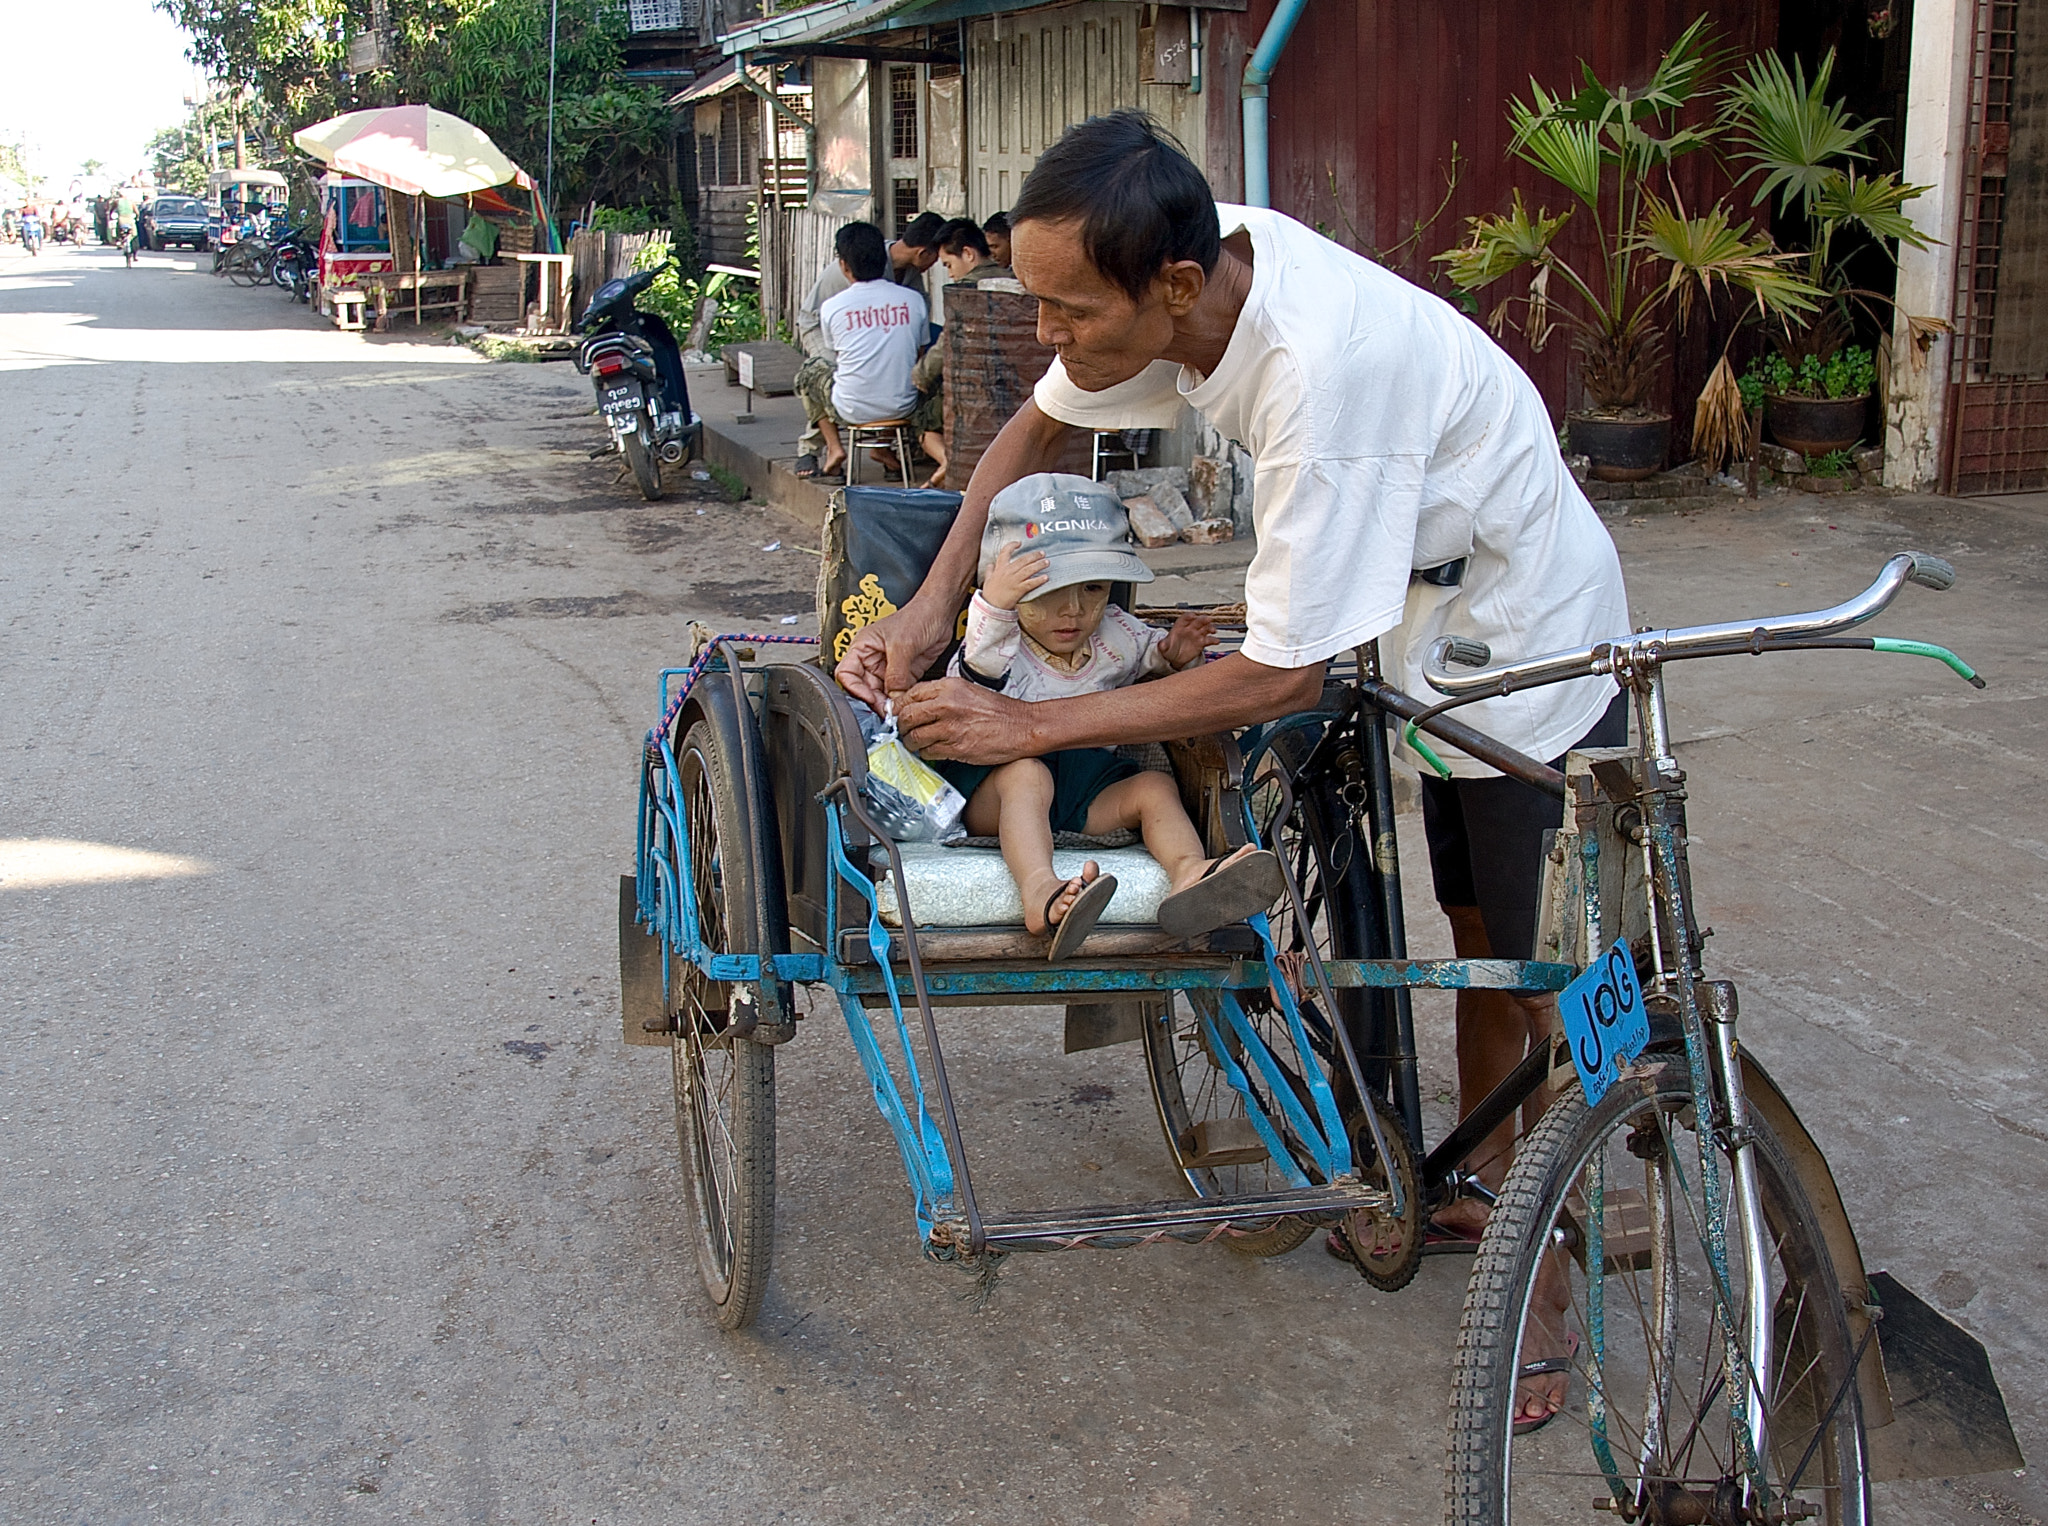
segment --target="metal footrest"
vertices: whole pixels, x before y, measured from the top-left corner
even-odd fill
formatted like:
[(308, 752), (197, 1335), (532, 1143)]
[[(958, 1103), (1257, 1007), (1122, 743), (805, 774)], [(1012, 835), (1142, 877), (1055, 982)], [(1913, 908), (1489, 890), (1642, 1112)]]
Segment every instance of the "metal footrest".
[[(1303, 1217), (1327, 1223), (1359, 1209), (1389, 1210), (1392, 1200), (1384, 1190), (1347, 1178), (1331, 1185), (1227, 1199), (1181, 1199), (1162, 1202), (1024, 1211), (984, 1219), (985, 1246), (995, 1251), (1043, 1251), (1082, 1248), (1124, 1249), (1169, 1239), (1192, 1244), (1265, 1229), (1282, 1217)], [(929, 1247), (941, 1257), (966, 1253), (966, 1224), (947, 1220), (934, 1226)]]

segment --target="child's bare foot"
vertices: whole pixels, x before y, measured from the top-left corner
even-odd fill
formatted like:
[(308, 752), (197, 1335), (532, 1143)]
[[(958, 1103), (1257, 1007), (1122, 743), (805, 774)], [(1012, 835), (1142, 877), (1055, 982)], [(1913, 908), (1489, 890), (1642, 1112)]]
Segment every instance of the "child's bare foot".
[(1099, 865), (1091, 859), (1084, 864), (1081, 874), (1061, 882), (1051, 875), (1041, 884), (1023, 894), (1026, 930), (1038, 935), (1046, 934), (1063, 921), (1078, 897), (1100, 875)]

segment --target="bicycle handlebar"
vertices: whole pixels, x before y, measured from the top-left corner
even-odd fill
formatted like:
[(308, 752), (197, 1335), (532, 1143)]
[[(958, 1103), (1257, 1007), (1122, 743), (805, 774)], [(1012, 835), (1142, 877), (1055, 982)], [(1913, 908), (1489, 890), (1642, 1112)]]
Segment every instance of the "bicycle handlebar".
[[(1502, 694), (1587, 676), (1608, 676), (1637, 653), (1655, 662), (1765, 650), (1772, 643), (1830, 636), (1854, 628), (1883, 612), (1907, 581), (1938, 591), (1952, 587), (1957, 577), (1952, 565), (1939, 558), (1911, 551), (1893, 555), (1872, 585), (1856, 597), (1827, 609), (1748, 622), (1726, 622), (1689, 627), (1645, 630), (1579, 649), (1493, 666), (1487, 644), (1467, 638), (1443, 636), (1432, 643), (1424, 668), (1424, 679), (1438, 692), (1455, 697)], [(1477, 672), (1455, 673), (1450, 664), (1479, 668)]]

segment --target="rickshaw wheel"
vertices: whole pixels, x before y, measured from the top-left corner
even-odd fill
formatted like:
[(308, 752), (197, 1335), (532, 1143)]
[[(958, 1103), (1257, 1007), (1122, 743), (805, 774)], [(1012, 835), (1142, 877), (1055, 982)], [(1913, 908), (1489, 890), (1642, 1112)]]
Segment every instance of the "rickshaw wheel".
[[(1238, 1196), (1286, 1189), (1288, 1185), (1269, 1159), (1221, 1164), (1208, 1163), (1194, 1153), (1195, 1125), (1245, 1116), (1243, 1102), (1229, 1083), (1210, 1048), (1194, 1000), (1214, 1000), (1207, 992), (1175, 994), (1161, 1015), (1145, 1021), (1143, 1045), (1155, 1102), (1169, 1151), (1194, 1192), (1201, 1197)], [(1285, 1218), (1255, 1232), (1227, 1236), (1224, 1243), (1241, 1255), (1264, 1257), (1286, 1254), (1304, 1243), (1314, 1226), (1297, 1218)], [(1276, 1012), (1246, 1014), (1281, 1054), (1286, 1052), (1285, 1030)]]
[[(676, 1126), (693, 1212), (694, 1247), (702, 1281), (722, 1327), (736, 1330), (752, 1323), (760, 1309), (772, 1261), (775, 1170), (774, 1049), (730, 1031), (736, 1011), (754, 996), (747, 985), (714, 982), (680, 959), (671, 986), (678, 1012), (672, 1049)], [(721, 732), (708, 720), (698, 720), (677, 750), (677, 802), (687, 838), (700, 940), (713, 953), (759, 950), (754, 875), (743, 824), (747, 820), (734, 765)]]

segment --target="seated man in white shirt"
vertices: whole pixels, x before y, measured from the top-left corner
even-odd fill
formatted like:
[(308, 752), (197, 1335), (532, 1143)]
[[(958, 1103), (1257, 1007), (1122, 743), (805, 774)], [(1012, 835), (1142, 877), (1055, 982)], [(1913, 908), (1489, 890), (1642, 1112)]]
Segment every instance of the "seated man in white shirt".
[[(1314, 706), (1329, 658), (1376, 639), (1398, 687), (1426, 696), (1420, 665), (1433, 638), (1453, 633), (1488, 641), (1496, 660), (1514, 660), (1625, 634), (1630, 624), (1617, 554), (1598, 517), (1567, 472), (1543, 398), (1511, 358), (1449, 304), (1282, 214), (1215, 203), (1204, 176), (1148, 117), (1119, 112), (1074, 126), (1039, 159), (1010, 213), (1014, 273), (1039, 302), (1039, 333), (1059, 356), (977, 465), (953, 530), (919, 592), (898, 613), (859, 631), (837, 670), (843, 684), (873, 704), (896, 694), (905, 742), (928, 758), (991, 764), (1073, 748), (1175, 738), (1248, 725)], [(1256, 552), (1246, 578), (1247, 632), (1241, 651), (1131, 689), (1025, 705), (957, 678), (915, 683), (944, 649), (972, 575), (988, 502), (1002, 486), (1054, 462), (1076, 428), (1172, 427), (1186, 404), (1253, 455)], [(1442, 746), (1455, 780), (1426, 782), (1437, 883), (1461, 957), (1530, 957), (1543, 830), (1562, 819), (1554, 799)], [(1611, 682), (1593, 678), (1488, 699), (1460, 713), (1479, 729), (1538, 760), (1617, 737), (1622, 712)], [(1555, 1020), (1552, 1001), (1461, 991), (1457, 1007), (1461, 1103), (1469, 1109)], [(1517, 1414), (1533, 1424), (1563, 1405), (1563, 1374), (1525, 1380)], [(1512, 1121), (1474, 1157), (1482, 1182), (1503, 1176)], [(1485, 1220), (1481, 1201), (1451, 1203), (1437, 1232), (1466, 1232)]]
[(907, 418), (919, 399), (912, 372), (928, 335), (927, 308), (923, 296), (888, 279), (888, 252), (879, 229), (865, 222), (842, 226), (835, 237), (835, 252), (850, 284), (820, 306), (823, 338), (833, 362), (828, 389), (815, 385), (800, 389), (808, 415), (825, 440), (825, 454), (818, 463), (820, 476), (836, 475), (848, 458), (837, 426)]
[[(796, 338), (806, 357), (798, 372), (797, 385), (800, 393), (823, 377), (823, 386), (829, 390), (831, 355), (824, 336), (820, 313), (825, 302), (852, 284), (836, 257), (823, 266), (800, 304), (796, 318)], [(910, 220), (900, 237), (888, 244), (888, 279), (925, 294), (927, 272), (941, 259), (938, 236), (946, 221), (927, 211)], [(795, 474), (809, 479), (819, 473), (817, 456), (821, 438), (815, 423), (810, 423), (800, 440)]]

